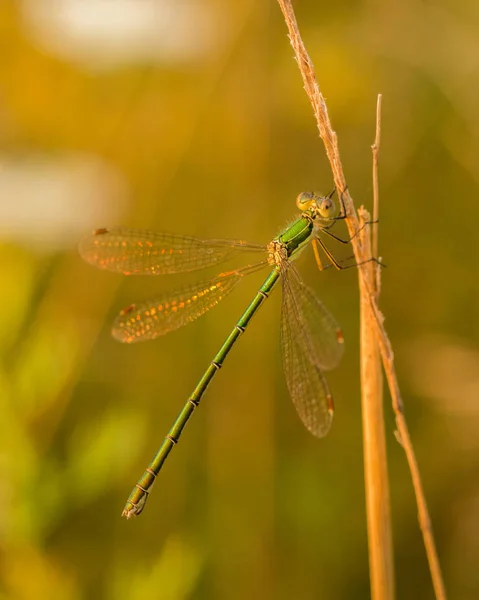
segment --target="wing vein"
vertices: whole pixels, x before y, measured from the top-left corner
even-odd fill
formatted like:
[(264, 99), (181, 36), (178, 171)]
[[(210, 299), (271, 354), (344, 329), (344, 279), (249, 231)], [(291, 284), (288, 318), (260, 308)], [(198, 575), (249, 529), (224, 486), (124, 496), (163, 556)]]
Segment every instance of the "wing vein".
[[(300, 278), (295, 266), (291, 263), (287, 263), (282, 268), (283, 299), (281, 321), (281, 334), (284, 370), (288, 389), (295, 407), (301, 420), (308, 430), (318, 437), (325, 436), (330, 427), (333, 414), (333, 404), (328, 385), (321, 369), (320, 361), (317, 356), (317, 345), (310, 324), (310, 315), (306, 316), (307, 306), (306, 302), (310, 301), (309, 294), (302, 295), (306, 288)], [(319, 303), (315, 308), (321, 307), (319, 315), (330, 314)]]
[(266, 246), (251, 244), (241, 240), (223, 239), (202, 240), (194, 237), (164, 233), (140, 229), (116, 228), (111, 230), (99, 229), (82, 239), (79, 245), (79, 253), (85, 261), (99, 268), (126, 275), (162, 275), (194, 271), (217, 265), (243, 252), (266, 252)]
[(114, 337), (120, 342), (129, 343), (154, 339), (193, 321), (215, 306), (233, 290), (244, 276), (262, 268), (267, 265), (267, 260), (263, 262), (219, 274), (212, 279), (191, 284), (172, 292), (168, 292), (140, 303), (132, 305), (122, 310), (114, 322), (112, 332)]

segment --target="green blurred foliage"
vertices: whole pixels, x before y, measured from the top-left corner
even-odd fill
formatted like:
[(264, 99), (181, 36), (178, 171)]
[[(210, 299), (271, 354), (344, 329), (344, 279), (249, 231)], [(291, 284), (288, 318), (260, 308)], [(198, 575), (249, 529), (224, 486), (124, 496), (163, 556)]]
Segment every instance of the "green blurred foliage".
[[(284, 386), (279, 345), (279, 293), (273, 296), (229, 358), (161, 475), (143, 516), (129, 523), (119, 517), (126, 497), (199, 377), (262, 279), (254, 276), (220, 307), (189, 327), (150, 344), (123, 347), (109, 337), (113, 315), (135, 299), (184, 281), (127, 280), (91, 269), (76, 255), (77, 234), (66, 248), (46, 251), (10, 233), (8, 222), (0, 231), (0, 407), (0, 599), (212, 599), (369, 598), (369, 590), (361, 439), (356, 272), (318, 272), (310, 255), (301, 258), (299, 267), (344, 328), (347, 350), (343, 363), (329, 378), (337, 409), (334, 427), (325, 440), (314, 440), (299, 423)], [(334, 3), (296, 2), (298, 19), (338, 136), (352, 198), (371, 208), (371, 157), (377, 92), (383, 94), (382, 145), (380, 159), (380, 247), (385, 263), (381, 304), (395, 352), (398, 373), (450, 597), (467, 600), (479, 598), (479, 409), (479, 256), (477, 245), (479, 161), (479, 15), (476, 2), (343, 2)], [(301, 190), (331, 191), (331, 177), (276, 2), (199, 2), (223, 27), (214, 33), (210, 51), (182, 64), (152, 61), (95, 70), (66, 60), (41, 44), (26, 26), (20, 2), (0, 4), (0, 139), (2, 160), (36, 156), (93, 155), (114, 166), (127, 183), (129, 207), (121, 223), (201, 236), (239, 237), (265, 243), (295, 214), (294, 199)], [(398, 598), (433, 598), (410, 479), (403, 452), (395, 440), (393, 415), (388, 403), (386, 412)], [(16, 197), (0, 197), (0, 204), (15, 206)], [(91, 228), (114, 224), (91, 221)]]

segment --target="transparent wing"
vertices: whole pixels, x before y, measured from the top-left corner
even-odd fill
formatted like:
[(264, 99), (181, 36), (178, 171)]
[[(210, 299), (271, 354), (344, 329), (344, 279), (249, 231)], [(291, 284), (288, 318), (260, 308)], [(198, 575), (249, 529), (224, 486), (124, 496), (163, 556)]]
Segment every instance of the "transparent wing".
[(344, 352), (344, 339), (343, 334), (335, 319), (310, 288), (304, 284), (298, 271), (294, 264), (290, 264), (288, 270), (290, 289), (294, 299), (298, 315), (309, 337), (312, 351), (310, 356), (321, 370), (332, 370), (339, 364)]
[[(319, 301), (313, 308), (307, 305), (312, 293), (301, 281), (294, 265), (290, 263), (282, 269), (282, 283), (283, 293), (281, 323), (281, 340), (285, 377), (290, 394), (298, 414), (306, 428), (315, 436), (322, 437), (329, 431), (334, 413), (333, 401), (326, 381), (321, 370), (320, 361), (326, 357), (337, 356), (340, 351), (326, 352), (327, 345), (322, 349), (323, 355), (317, 355), (318, 346), (312, 335), (322, 335), (317, 326), (311, 329), (311, 321), (314, 315), (327, 324), (331, 322), (323, 317), (329, 314)], [(333, 338), (330, 331), (327, 328), (325, 334), (332, 344)], [(342, 344), (336, 337), (335, 345)]]
[(255, 265), (219, 274), (213, 279), (197, 283), (138, 304), (134, 304), (124, 309), (115, 320), (112, 331), (113, 336), (120, 342), (129, 343), (153, 339), (174, 330), (195, 320), (217, 304), (234, 289), (244, 276), (269, 264), (265, 261)]
[(267, 252), (265, 246), (250, 244), (240, 240), (225, 240), (219, 239), (203, 240), (192, 237), (138, 229), (116, 228), (111, 230), (99, 229), (82, 239), (79, 245), (79, 253), (85, 261), (99, 268), (127, 275), (158, 275), (179, 273), (197, 270), (216, 265), (225, 261), (244, 251), (254, 252), (259, 251)]

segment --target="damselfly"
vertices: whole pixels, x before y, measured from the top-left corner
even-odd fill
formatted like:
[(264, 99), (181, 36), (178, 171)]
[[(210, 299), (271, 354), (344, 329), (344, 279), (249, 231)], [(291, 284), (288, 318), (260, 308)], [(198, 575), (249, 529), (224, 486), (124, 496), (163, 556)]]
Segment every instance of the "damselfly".
[(322, 248), (333, 263), (339, 266), (318, 235), (321, 231), (338, 238), (328, 231), (338, 218), (331, 194), (325, 197), (305, 191), (299, 195), (296, 204), (302, 214), (267, 245), (255, 245), (240, 240), (220, 239), (203, 240), (192, 237), (129, 228), (98, 229), (79, 243), (80, 254), (89, 263), (99, 268), (127, 275), (163, 275), (194, 271), (217, 265), (239, 254), (260, 252), (265, 256), (260, 262), (241, 268), (223, 272), (213, 278), (125, 308), (116, 319), (113, 328), (113, 335), (117, 340), (127, 343), (153, 339), (197, 319), (231, 292), (245, 275), (267, 266), (273, 268), (211, 362), (152, 460), (130, 494), (122, 514), (127, 518), (141, 513), (153, 485), (164, 462), (199, 403), (208, 386), (237, 340), (245, 331), (252, 318), (280, 279), (282, 286), (281, 341), (284, 371), (288, 389), (299, 416), (306, 428), (317, 437), (325, 436), (330, 427), (334, 411), (332, 398), (323, 371), (335, 368), (343, 355), (343, 335), (333, 317), (302, 280), (293, 261), (307, 244), (311, 241), (320, 267), (318, 245)]

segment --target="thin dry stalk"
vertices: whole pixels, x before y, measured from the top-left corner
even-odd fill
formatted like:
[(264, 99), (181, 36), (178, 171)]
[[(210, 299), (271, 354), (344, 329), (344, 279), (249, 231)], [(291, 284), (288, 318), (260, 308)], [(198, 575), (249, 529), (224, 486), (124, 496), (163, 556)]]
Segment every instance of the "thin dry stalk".
[[(446, 594), (428, 512), (417, 463), (403, 412), (403, 407), (394, 367), (393, 354), (389, 340), (383, 325), (383, 319), (376, 302), (374, 288), (367, 282), (367, 265), (359, 267), (360, 286), (361, 294), (369, 304), (382, 360), (392, 399), (399, 439), (405, 451), (417, 502), (419, 522), (423, 537), (436, 598), (440, 600), (446, 600)], [(323, 141), (328, 159), (330, 163), (336, 188), (342, 199), (347, 216), (346, 221), (351, 237), (358, 231), (359, 223), (347, 185), (340, 158), (337, 137), (331, 125), (326, 104), (317, 84), (313, 65), (310, 59), (300, 35), (293, 8), (290, 0), (277, 0), (283, 13), (289, 33), (290, 39), (303, 80), (304, 87), (313, 108), (320, 136)], [(361, 236), (355, 236), (352, 241), (353, 250), (358, 263), (362, 263), (372, 257), (369, 251), (367, 254)]]
[[(378, 176), (379, 170), (378, 166), (379, 160), (379, 154), (381, 138), (381, 119), (382, 95), (378, 93), (376, 115), (376, 132), (374, 144), (372, 146), (373, 168), (372, 178), (373, 182), (373, 220), (374, 224), (372, 230), (372, 256), (377, 260), (379, 256), (378, 249), (378, 231), (379, 209), (379, 187)], [(379, 280), (375, 282), (376, 290), (379, 293)], [(376, 272), (380, 273), (379, 268)]]
[[(383, 413), (381, 364), (376, 335), (376, 329), (369, 299), (368, 289), (374, 289), (376, 278), (376, 263), (371, 262), (366, 265), (360, 278), (360, 359), (364, 461), (369, 556), (371, 587), (371, 597), (375, 600), (391, 600), (395, 597), (394, 578), (394, 570), (386, 448)], [(370, 227), (365, 227), (360, 233), (365, 254), (370, 254)], [(359, 211), (361, 225), (370, 221), (369, 213), (362, 207)]]
[[(374, 600), (393, 599), (395, 594), (394, 583), (394, 570), (387, 462), (383, 410), (382, 388), (383, 384), (380, 357), (377, 343), (374, 319), (369, 300), (368, 289), (374, 289), (376, 302), (379, 294), (380, 270), (377, 263), (371, 261), (365, 265), (360, 280), (360, 349), (361, 385), (365, 483), (371, 588), (371, 595)], [(380, 144), (381, 118), (381, 97), (378, 98), (375, 141), (372, 147), (373, 155), (373, 181), (375, 217), (377, 222), (379, 199), (378, 172), (378, 156)], [(365, 227), (360, 233), (364, 254), (371, 255), (370, 236), (370, 227)], [(378, 223), (374, 222), (373, 227), (373, 255), (377, 258)], [(370, 221), (370, 216), (364, 208), (359, 210), (361, 226)]]

